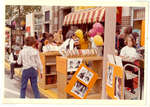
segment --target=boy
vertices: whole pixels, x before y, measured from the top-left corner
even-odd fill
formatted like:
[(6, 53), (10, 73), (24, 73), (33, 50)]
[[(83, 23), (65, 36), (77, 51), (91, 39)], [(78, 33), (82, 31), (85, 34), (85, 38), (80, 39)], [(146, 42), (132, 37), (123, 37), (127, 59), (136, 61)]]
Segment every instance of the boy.
[[(22, 78), (21, 83), (21, 92), (20, 96), (21, 98), (25, 98), (27, 84), (28, 82), (28, 80), (29, 78), (31, 83), (32, 89), (34, 93), (35, 98), (40, 98), (40, 96), (37, 84), (37, 80), (38, 72), (36, 71), (40, 70), (40, 74), (42, 71), (43, 67), (42, 66), (39, 54), (39, 52), (35, 49), (33, 47), (35, 43), (35, 38), (33, 37), (27, 37), (25, 40), (26, 46), (20, 51), (19, 55), (18, 60), (17, 59), (18, 64), (22, 64), (23, 66)], [(42, 78), (42, 74), (41, 74), (41, 78)]]

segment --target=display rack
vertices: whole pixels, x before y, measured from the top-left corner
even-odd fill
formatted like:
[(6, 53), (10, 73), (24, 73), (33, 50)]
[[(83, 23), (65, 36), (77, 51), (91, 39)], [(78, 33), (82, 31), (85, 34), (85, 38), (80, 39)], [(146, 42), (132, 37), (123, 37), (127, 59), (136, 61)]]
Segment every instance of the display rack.
[(44, 89), (54, 88), (58, 85), (56, 85), (57, 80), (56, 65), (56, 56), (60, 55), (59, 52), (55, 51), (57, 52), (54, 51), (52, 52), (46, 52), (40, 53), (40, 56), (43, 67), (43, 71), (42, 71), (43, 73), (42, 78), (39, 78), (39, 83), (40, 87)]
[[(76, 58), (81, 58), (83, 59), (83, 63), (87, 62), (91, 62), (91, 69), (97, 73), (98, 74), (98, 78), (93, 87), (94, 88), (91, 88), (90, 92), (87, 97), (87, 99), (101, 99), (102, 85), (102, 78), (103, 62), (103, 58), (100, 56), (89, 56), (85, 57), (78, 57)], [(56, 59), (57, 67), (56, 65), (57, 77), (57, 84), (58, 98), (65, 99), (72, 98), (74, 97), (69, 96), (65, 91), (65, 87), (66, 87), (69, 81), (67, 78), (68, 78), (67, 67), (67, 62), (68, 58), (66, 57), (61, 56), (57, 56)]]

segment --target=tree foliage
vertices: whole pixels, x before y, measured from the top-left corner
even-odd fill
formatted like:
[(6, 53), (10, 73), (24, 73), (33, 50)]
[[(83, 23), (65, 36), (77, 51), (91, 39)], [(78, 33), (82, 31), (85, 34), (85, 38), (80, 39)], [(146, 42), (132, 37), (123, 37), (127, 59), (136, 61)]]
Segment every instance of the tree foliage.
[(13, 17), (14, 15), (18, 15), (20, 17), (25, 18), (25, 15), (29, 13), (31, 13), (35, 11), (37, 12), (41, 10), (41, 6), (31, 6), (25, 5), (27, 6), (23, 5), (25, 6), (19, 5), (6, 5), (5, 10), (5, 18), (8, 19)]

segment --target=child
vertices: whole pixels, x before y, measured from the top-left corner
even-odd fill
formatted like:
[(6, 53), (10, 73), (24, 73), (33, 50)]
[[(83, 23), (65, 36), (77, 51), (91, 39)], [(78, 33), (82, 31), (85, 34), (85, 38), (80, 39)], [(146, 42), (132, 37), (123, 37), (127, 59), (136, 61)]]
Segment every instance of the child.
[(137, 54), (135, 47), (134, 49), (135, 43), (135, 41), (133, 36), (131, 35), (133, 34), (131, 34), (127, 36), (125, 40), (126, 46), (121, 49), (120, 56), (121, 57), (126, 60), (132, 60), (133, 61), (139, 58), (138, 52)]
[(26, 48), (25, 46), (19, 53), (19, 56), (17, 62), (18, 64), (22, 64), (23, 66), (21, 85), (21, 91), (20, 98), (25, 98), (27, 85), (28, 81), (29, 78), (31, 83), (32, 89), (34, 93), (35, 98), (40, 98), (40, 94), (38, 88), (37, 81), (38, 71), (40, 71), (41, 77), (42, 79), (42, 72), (43, 68), (40, 58), (38, 50), (34, 49), (33, 47), (35, 42), (35, 38), (30, 36), (25, 39), (26, 44)]
[[(120, 57), (122, 57), (123, 61), (123, 65), (127, 64), (128, 63), (133, 64), (133, 62), (139, 58), (138, 52), (137, 54), (135, 47), (134, 49), (135, 43), (135, 42), (134, 38), (132, 34), (128, 35), (127, 36), (125, 39), (125, 42), (126, 46), (122, 48), (120, 53)], [(135, 94), (134, 88), (133, 85), (133, 79), (129, 79), (128, 81), (126, 78), (125, 82), (125, 86), (128, 87), (132, 88), (131, 89), (131, 93)], [(129, 71), (133, 72), (134, 73), (133, 70), (134, 72), (134, 69), (130, 67), (125, 68)]]

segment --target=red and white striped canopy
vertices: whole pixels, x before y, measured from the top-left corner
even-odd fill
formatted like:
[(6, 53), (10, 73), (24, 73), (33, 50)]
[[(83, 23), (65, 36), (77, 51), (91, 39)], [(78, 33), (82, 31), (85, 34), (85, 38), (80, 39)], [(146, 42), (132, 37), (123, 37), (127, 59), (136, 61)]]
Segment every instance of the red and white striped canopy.
[(98, 8), (95, 8), (83, 10), (78, 11), (70, 13), (69, 14), (65, 16), (64, 20), (63, 25), (78, 24), (82, 24), (89, 23), (99, 22), (103, 20), (104, 18), (105, 8), (101, 7), (96, 7)]

